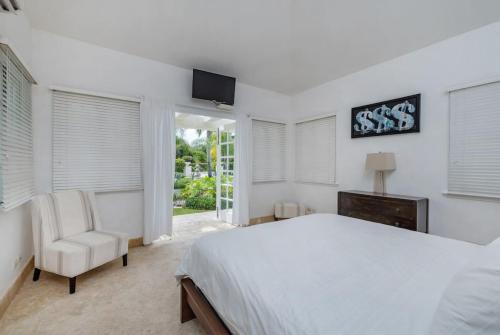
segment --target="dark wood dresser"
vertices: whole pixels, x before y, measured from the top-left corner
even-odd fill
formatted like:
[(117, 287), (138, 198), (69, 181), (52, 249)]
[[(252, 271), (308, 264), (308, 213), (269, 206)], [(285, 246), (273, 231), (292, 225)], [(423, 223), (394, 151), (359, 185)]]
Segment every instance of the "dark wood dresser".
[(428, 199), (416, 197), (358, 191), (342, 191), (338, 193), (338, 214), (351, 217), (365, 220), (394, 226), (416, 231), (428, 233)]

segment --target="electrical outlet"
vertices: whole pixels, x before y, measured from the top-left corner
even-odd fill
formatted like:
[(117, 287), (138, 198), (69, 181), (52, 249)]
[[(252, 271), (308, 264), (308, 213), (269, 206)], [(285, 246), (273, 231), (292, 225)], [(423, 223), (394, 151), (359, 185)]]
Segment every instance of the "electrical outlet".
[(14, 268), (16, 269), (20, 266), (22, 261), (22, 257), (20, 256), (18, 256), (15, 260), (14, 264)]

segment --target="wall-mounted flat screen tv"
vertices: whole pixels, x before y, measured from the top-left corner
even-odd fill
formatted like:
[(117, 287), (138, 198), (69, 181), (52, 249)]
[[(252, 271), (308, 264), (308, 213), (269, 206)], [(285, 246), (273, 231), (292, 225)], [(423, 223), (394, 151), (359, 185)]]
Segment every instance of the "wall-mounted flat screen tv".
[(196, 69), (193, 69), (192, 92), (192, 97), (194, 98), (212, 101), (223, 104), (230, 105), (234, 105), (235, 88), (236, 78), (231, 77), (208, 72)]

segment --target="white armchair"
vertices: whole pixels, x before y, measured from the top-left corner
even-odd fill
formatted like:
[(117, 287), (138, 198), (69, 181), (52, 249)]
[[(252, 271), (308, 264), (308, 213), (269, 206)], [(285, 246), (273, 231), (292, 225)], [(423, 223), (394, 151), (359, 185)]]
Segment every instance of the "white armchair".
[(35, 266), (33, 280), (38, 281), (41, 270), (58, 274), (69, 278), (69, 291), (71, 295), (76, 291), (76, 276), (122, 256), (123, 260), (123, 266), (127, 266), (128, 238), (127, 234), (105, 231), (103, 229), (97, 212), (94, 192), (72, 191), (63, 191), (54, 193), (36, 196), (32, 202), (32, 217), (35, 260)]

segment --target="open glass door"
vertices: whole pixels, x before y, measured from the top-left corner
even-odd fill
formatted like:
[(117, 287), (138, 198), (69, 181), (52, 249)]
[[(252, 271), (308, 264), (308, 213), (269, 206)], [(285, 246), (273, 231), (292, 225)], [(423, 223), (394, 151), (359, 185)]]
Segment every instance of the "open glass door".
[(221, 128), (218, 129), (217, 152), (217, 172), (216, 176), (217, 194), (217, 214), (219, 219), (232, 224), (233, 192), (234, 166), (234, 140), (235, 136), (234, 131)]

